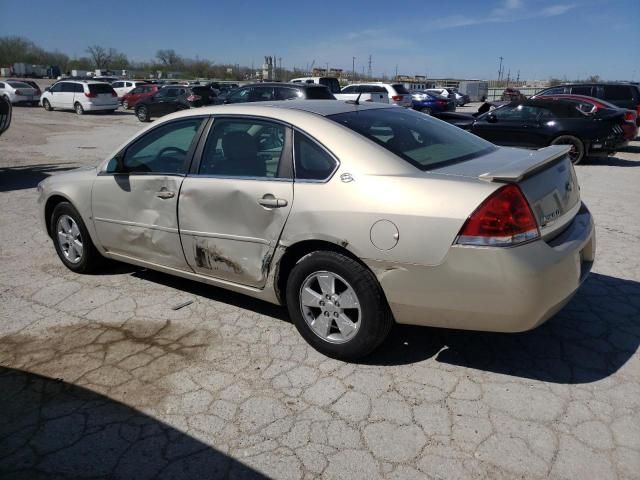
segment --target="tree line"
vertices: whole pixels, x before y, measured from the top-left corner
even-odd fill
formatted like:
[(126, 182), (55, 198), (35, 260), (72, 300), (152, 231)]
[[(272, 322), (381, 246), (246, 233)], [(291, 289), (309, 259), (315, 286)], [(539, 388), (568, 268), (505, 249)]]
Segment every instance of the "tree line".
[(154, 58), (148, 61), (130, 61), (126, 54), (114, 48), (97, 45), (90, 45), (84, 50), (85, 55), (78, 57), (72, 57), (56, 50), (52, 51), (46, 50), (27, 38), (16, 36), (2, 36), (0, 40), (0, 67), (7, 67), (16, 63), (22, 63), (42, 65), (58, 65), (62, 72), (68, 73), (72, 70), (92, 70), (96, 69), (117, 71), (125, 69), (138, 76), (149, 76), (161, 70), (165, 76), (170, 72), (179, 72), (183, 77), (243, 79), (251, 77), (251, 69), (243, 66), (227, 64), (215, 64), (212, 60), (198, 58), (194, 59), (182, 57), (172, 49), (159, 49)]

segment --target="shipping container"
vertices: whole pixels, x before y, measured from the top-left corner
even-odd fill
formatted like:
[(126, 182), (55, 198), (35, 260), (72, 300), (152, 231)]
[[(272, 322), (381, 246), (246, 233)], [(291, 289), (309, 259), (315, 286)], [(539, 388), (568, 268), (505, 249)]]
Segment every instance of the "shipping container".
[(458, 92), (461, 94), (467, 94), (470, 98), (471, 102), (477, 102), (486, 100), (488, 95), (488, 82), (484, 81), (462, 81), (459, 83)]

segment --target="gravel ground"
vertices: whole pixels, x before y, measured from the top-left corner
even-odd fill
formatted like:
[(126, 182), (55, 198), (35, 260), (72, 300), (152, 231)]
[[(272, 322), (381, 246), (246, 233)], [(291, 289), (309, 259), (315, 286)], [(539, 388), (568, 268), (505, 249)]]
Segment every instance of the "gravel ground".
[[(46, 176), (81, 165), (94, 164), (142, 126), (131, 114), (79, 116), (33, 108), (16, 108), (12, 127), (0, 140), (0, 474), (4, 478), (169, 478), (388, 479), (552, 478), (583, 479), (640, 478), (640, 195), (640, 141), (614, 157), (577, 166), (583, 196), (597, 222), (598, 250), (593, 272), (571, 304), (536, 331), (512, 335), (397, 327), (382, 348), (363, 363), (349, 364), (325, 358), (304, 343), (282, 309), (220, 290), (127, 265), (115, 265), (100, 274), (83, 276), (68, 272), (57, 258), (50, 240), (40, 229), (37, 214), (35, 184)], [(194, 302), (176, 311), (172, 308), (186, 301)]]

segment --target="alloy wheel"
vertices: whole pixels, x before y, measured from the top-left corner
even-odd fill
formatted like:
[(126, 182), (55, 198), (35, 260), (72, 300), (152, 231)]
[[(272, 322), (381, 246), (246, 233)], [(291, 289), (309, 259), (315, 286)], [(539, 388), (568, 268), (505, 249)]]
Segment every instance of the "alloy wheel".
[(81, 234), (77, 224), (71, 216), (67, 215), (61, 215), (58, 220), (56, 225), (57, 239), (58, 244), (63, 254), (68, 261), (74, 264), (78, 263), (81, 261), (84, 248)]
[(355, 291), (345, 279), (334, 273), (326, 271), (319, 271), (311, 274), (302, 283), (299, 294), (299, 301), (301, 310), (306, 323), (317, 336), (330, 343), (338, 344), (349, 342), (357, 333), (361, 324), (361, 310), (359, 300)]

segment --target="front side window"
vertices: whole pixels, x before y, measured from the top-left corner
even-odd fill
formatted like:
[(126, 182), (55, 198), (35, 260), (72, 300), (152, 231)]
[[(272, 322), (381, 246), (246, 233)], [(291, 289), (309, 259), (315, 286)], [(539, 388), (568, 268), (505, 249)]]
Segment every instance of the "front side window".
[(275, 100), (274, 95), (274, 87), (264, 87), (261, 86), (257, 87), (253, 87), (249, 94), (249, 102), (255, 102), (270, 101)]
[(563, 94), (565, 89), (565, 87), (554, 87), (543, 91), (541, 94), (546, 95), (552, 95)]
[(75, 84), (69, 83), (63, 83), (62, 86), (62, 90), (60, 91), (67, 93), (71, 93), (75, 92)]
[[(127, 148), (122, 159), (122, 170), (118, 173), (144, 173), (167, 174), (182, 174), (186, 172), (185, 164), (187, 156), (195, 137), (203, 121), (203, 118), (193, 118), (168, 123), (152, 130), (137, 140)], [(117, 163), (114, 158), (108, 165), (107, 172), (115, 172), (117, 168)]]
[(268, 178), (288, 178), (286, 166), (282, 164), (281, 160), (285, 145), (285, 127), (279, 124), (266, 121), (249, 119), (217, 119), (207, 140), (201, 161), (198, 173), (202, 175), (212, 175), (230, 177)]
[(62, 90), (63, 83), (59, 83), (52, 86), (50, 90), (52, 92), (61, 92)]
[(394, 108), (381, 108), (355, 111), (332, 115), (326, 117), (352, 130), (383, 147), (421, 170), (427, 170), (451, 163), (458, 162), (481, 156), (496, 149), (494, 145), (472, 134), (418, 112)]
[(509, 104), (490, 112), (490, 115), (494, 116), (500, 121), (519, 121), (524, 122), (531, 121), (535, 121), (540, 112), (538, 108), (530, 105), (514, 104)]
[(297, 89), (293, 88), (277, 88), (276, 90), (277, 98), (280, 100), (286, 100), (297, 99), (302, 98), (301, 92)]
[(357, 87), (355, 85), (351, 85), (351, 86), (344, 87), (342, 90), (342, 93), (352, 93), (356, 92)]
[(294, 138), (295, 178), (303, 180), (326, 180), (333, 172), (336, 166), (336, 162), (332, 156), (318, 144), (305, 135), (296, 131)]

